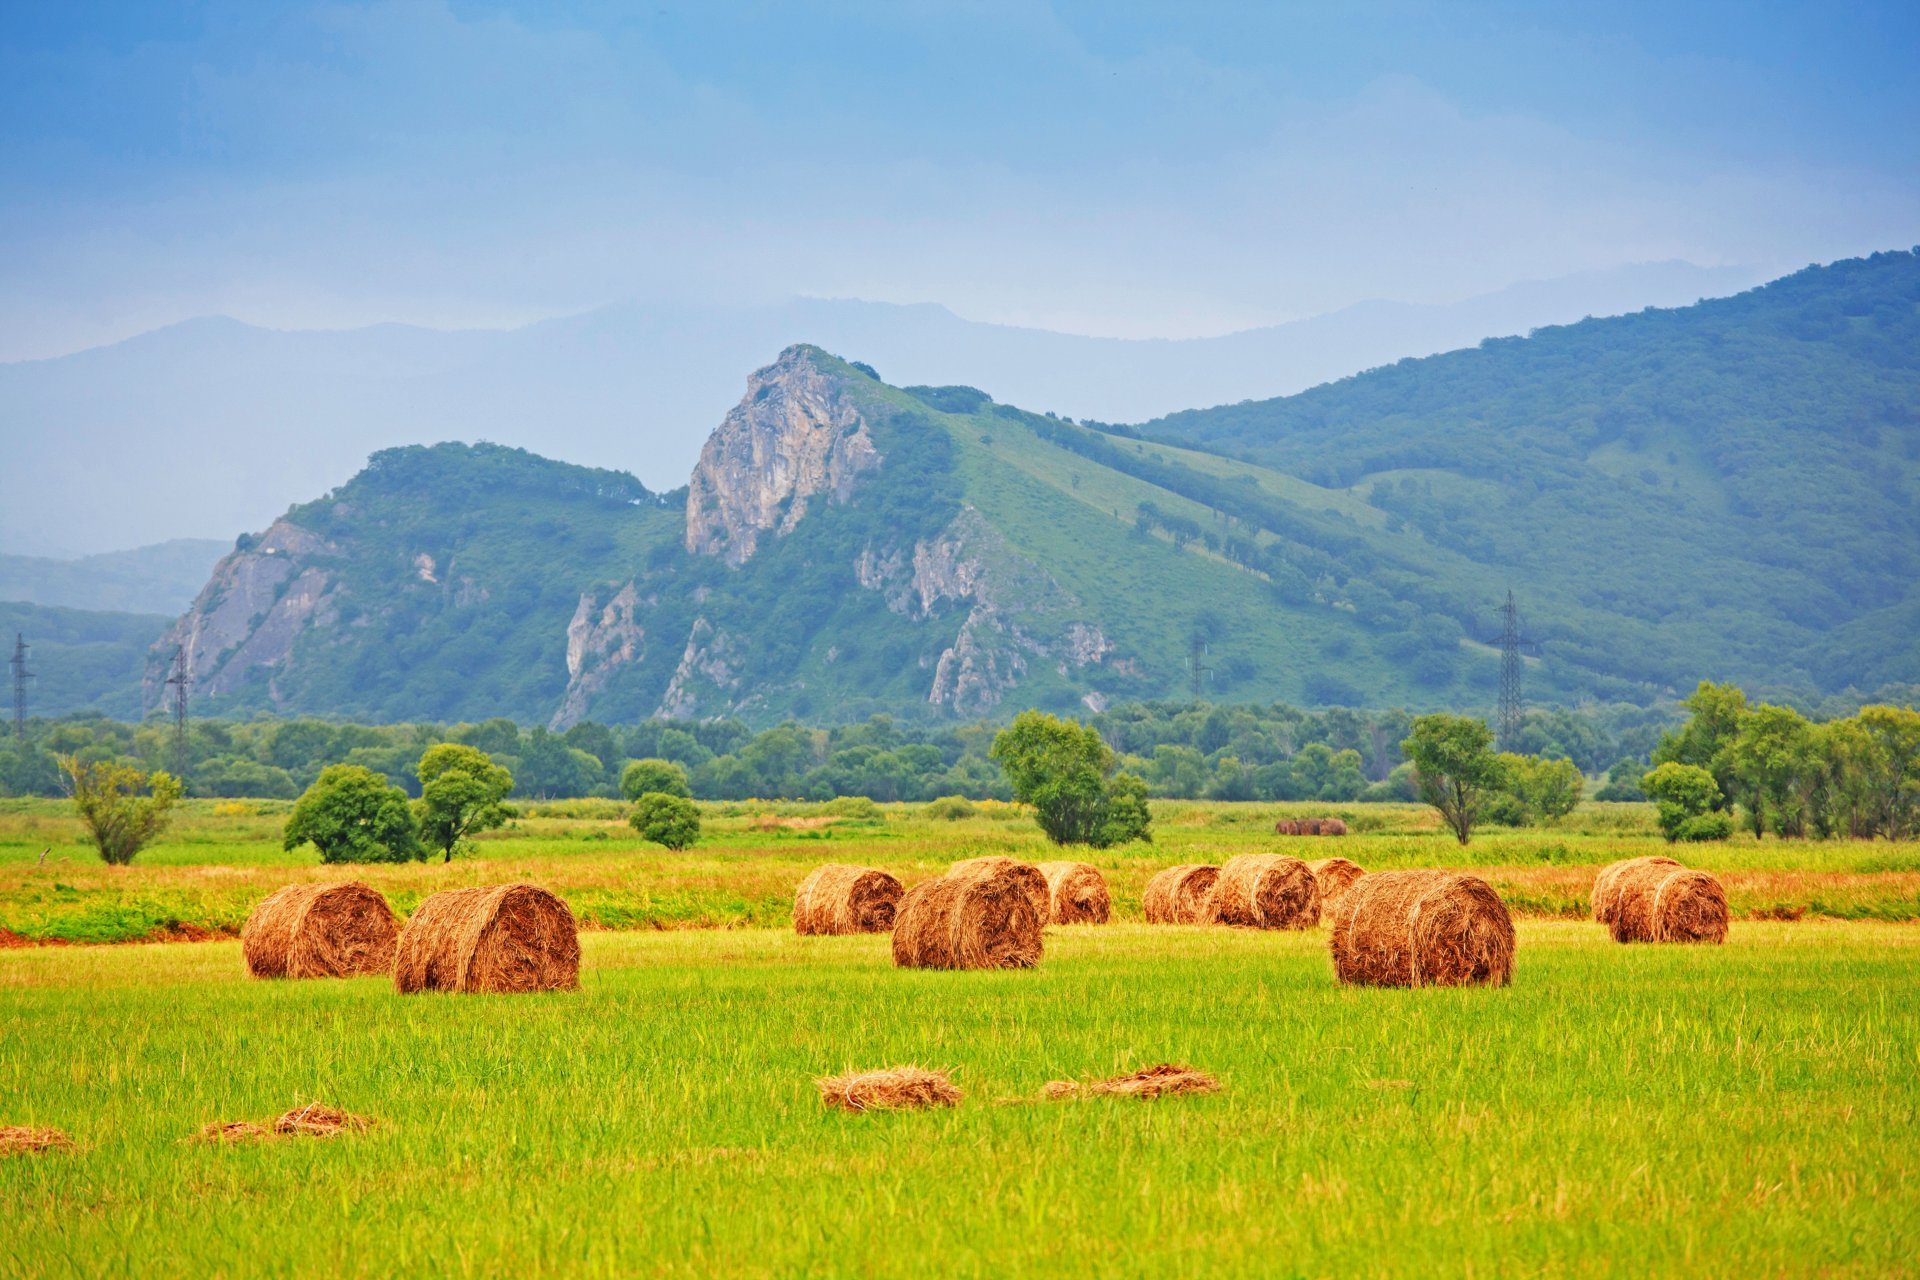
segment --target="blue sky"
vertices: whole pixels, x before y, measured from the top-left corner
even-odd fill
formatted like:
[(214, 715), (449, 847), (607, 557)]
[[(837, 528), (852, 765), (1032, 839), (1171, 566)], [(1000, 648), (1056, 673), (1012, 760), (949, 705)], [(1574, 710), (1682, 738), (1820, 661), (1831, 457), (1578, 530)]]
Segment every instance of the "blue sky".
[(1663, 259), (1782, 268), (1920, 241), (1920, 6), (1909, 4), (1023, 4), (205, 3), (0, 3), (0, 360), (54, 354), (202, 313), (288, 326), (373, 323), (502, 324), (638, 296), (745, 302), (799, 294), (942, 302), (968, 317), (1102, 334), (1186, 336), (1315, 314), (1370, 297), (1442, 302), (1529, 280)]

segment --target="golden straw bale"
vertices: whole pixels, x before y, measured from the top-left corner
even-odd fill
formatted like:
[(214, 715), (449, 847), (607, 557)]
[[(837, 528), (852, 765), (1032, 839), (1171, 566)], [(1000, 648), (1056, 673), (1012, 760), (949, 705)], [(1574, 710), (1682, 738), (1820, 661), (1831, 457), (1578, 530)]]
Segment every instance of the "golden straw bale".
[(1143, 892), (1142, 903), (1144, 916), (1148, 923), (1173, 924), (1205, 923), (1208, 901), (1220, 871), (1220, 867), (1201, 864), (1181, 864), (1158, 872), (1150, 879)]
[(1365, 874), (1362, 868), (1348, 859), (1336, 856), (1312, 861), (1307, 864), (1320, 887), (1322, 919), (1330, 922), (1340, 902), (1353, 884)]
[(72, 1139), (61, 1130), (26, 1126), (0, 1126), (0, 1156), (23, 1154), (36, 1154), (54, 1150), (70, 1149), (73, 1145)]
[(258, 978), (308, 978), (347, 977), (388, 973), (392, 968), (398, 933), (395, 917), (383, 896), (363, 883), (291, 884), (267, 896), (251, 913), (241, 933), (243, 956), (252, 975)]
[(900, 880), (883, 870), (844, 864), (826, 864), (809, 873), (795, 892), (794, 930), (801, 935), (837, 935), (888, 932), (893, 928), (897, 907), (904, 890)]
[(1050, 900), (1050, 924), (1104, 924), (1110, 919), (1111, 904), (1109, 890), (1102, 873), (1089, 863), (1071, 861), (1050, 861), (1036, 864), (1048, 883)]
[(432, 990), (478, 993), (515, 993), (574, 989), (578, 986), (579, 948), (575, 921), (564, 900), (531, 884), (509, 884), (443, 891), (426, 898), (406, 924), (399, 941), (394, 970), (395, 989), (404, 994)]
[(1014, 864), (1002, 868), (958, 867), (942, 878), (915, 886), (901, 899), (892, 940), (892, 955), (896, 966), (938, 969), (1023, 968), (1035, 966), (1042, 956), (1044, 916), (1034, 903), (1028, 880), (1017, 869), (1031, 864)]
[(998, 855), (989, 855), (958, 861), (950, 866), (948, 875), (977, 875), (1004, 872), (1012, 872), (1026, 888), (1043, 923), (1049, 918), (1051, 911), (1051, 895), (1046, 876), (1036, 864)]
[(1207, 915), (1210, 922), (1264, 929), (1304, 929), (1314, 927), (1320, 919), (1321, 897), (1318, 882), (1303, 860), (1283, 855), (1249, 854), (1235, 857), (1225, 862), (1211, 891)]
[(1616, 879), (1613, 916), (1609, 922), (1612, 936), (1616, 942), (1723, 943), (1727, 931), (1729, 915), (1724, 889), (1710, 873), (1674, 865), (1644, 865), (1626, 870)]
[(1597, 923), (1611, 924), (1618, 901), (1618, 890), (1621, 877), (1630, 871), (1645, 866), (1681, 867), (1681, 863), (1671, 857), (1655, 855), (1617, 861), (1602, 868), (1595, 878), (1591, 898), (1592, 919)]
[(1219, 1090), (1219, 1081), (1209, 1073), (1183, 1065), (1163, 1063), (1125, 1075), (1091, 1082), (1050, 1081), (1043, 1088), (1044, 1096), (1053, 1101), (1088, 1095), (1107, 1095), (1151, 1099), (1172, 1094), (1211, 1093)]
[(962, 1096), (945, 1071), (929, 1070), (910, 1065), (820, 1078), (814, 1081), (826, 1106), (853, 1112), (920, 1108), (955, 1105)]
[(1507, 985), (1511, 979), (1516, 939), (1508, 910), (1490, 885), (1477, 877), (1439, 870), (1407, 870), (1365, 874), (1348, 889), (1333, 920), (1329, 946), (1341, 982), (1386, 986)]

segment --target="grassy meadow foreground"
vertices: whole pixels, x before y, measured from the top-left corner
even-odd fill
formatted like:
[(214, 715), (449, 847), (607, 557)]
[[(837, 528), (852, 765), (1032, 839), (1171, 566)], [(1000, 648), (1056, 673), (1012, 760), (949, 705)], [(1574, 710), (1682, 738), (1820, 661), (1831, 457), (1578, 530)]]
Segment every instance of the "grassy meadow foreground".
[[(1664, 850), (1643, 808), (1587, 806), (1557, 829), (1488, 832), (1463, 851), (1414, 807), (1341, 810), (1362, 831), (1341, 840), (1271, 836), (1281, 805), (1156, 804), (1156, 843), (1088, 854), (1113, 882), (1118, 924), (1049, 928), (1041, 967), (1017, 973), (895, 970), (885, 937), (798, 938), (786, 930), (794, 884), (819, 861), (871, 861), (913, 882), (977, 852), (1042, 853), (1029, 817), (1004, 805), (949, 823), (902, 805), (847, 819), (802, 806), (704, 806), (709, 838), (682, 855), (637, 845), (612, 807), (584, 801), (538, 809), (451, 864), (326, 868), (278, 848), (275, 806), (198, 803), (130, 869), (100, 866), (56, 804), (9, 801), (0, 813), (0, 922), (19, 943), (215, 935), (200, 945), (16, 946), (0, 951), (0, 1123), (64, 1129), (74, 1149), (0, 1160), (0, 1274), (543, 1274), (1911, 1275), (1920, 1215), (1920, 847), (1739, 840), (1680, 852), (1726, 881), (1736, 918), (1724, 947), (1619, 947), (1583, 915), (1594, 870), (1608, 859)], [(1138, 924), (1140, 887), (1154, 868), (1253, 849), (1348, 855), (1366, 866), (1477, 866), (1521, 917), (1510, 989), (1355, 990), (1334, 984), (1322, 929), (1287, 934)], [(435, 888), (525, 877), (555, 888), (587, 923), (580, 991), (536, 996), (396, 996), (388, 980), (251, 981), (230, 934), (261, 895), (289, 881), (347, 874), (380, 886), (403, 914)], [(904, 1063), (950, 1068), (966, 1097), (952, 1110), (851, 1116), (821, 1107), (816, 1076)], [(1168, 1060), (1218, 1074), (1222, 1092), (1188, 1099), (1039, 1101), (1046, 1081), (1113, 1075)], [(262, 1119), (315, 1099), (375, 1118), (367, 1133), (225, 1145), (187, 1141), (208, 1122)]]

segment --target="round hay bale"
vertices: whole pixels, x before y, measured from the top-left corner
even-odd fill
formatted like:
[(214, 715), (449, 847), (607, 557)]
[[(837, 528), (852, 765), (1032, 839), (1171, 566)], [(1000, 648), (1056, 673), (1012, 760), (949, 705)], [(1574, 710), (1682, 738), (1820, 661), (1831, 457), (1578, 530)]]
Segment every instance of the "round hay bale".
[(888, 932), (893, 928), (897, 907), (905, 889), (896, 877), (879, 869), (843, 864), (826, 864), (809, 873), (796, 890), (793, 920), (795, 931), (802, 935), (838, 935)]
[(1184, 864), (1168, 868), (1155, 874), (1144, 888), (1142, 903), (1144, 915), (1148, 923), (1169, 924), (1190, 924), (1205, 923), (1209, 897), (1220, 872), (1217, 866), (1198, 864)]
[(1034, 903), (1028, 882), (1016, 869), (1028, 863), (1005, 868), (969, 868), (914, 887), (900, 900), (892, 941), (892, 954), (896, 966), (941, 969), (1028, 968), (1038, 963), (1042, 954), (1044, 917)]
[(1719, 881), (1709, 873), (1676, 865), (1651, 864), (1630, 868), (1617, 877), (1610, 929), (1615, 942), (1723, 943), (1727, 931), (1729, 914), (1724, 890)]
[(1341, 818), (1328, 818), (1321, 820), (1319, 834), (1323, 836), (1344, 836), (1348, 834), (1348, 827)]
[(1322, 899), (1317, 881), (1303, 860), (1283, 855), (1250, 854), (1231, 858), (1222, 867), (1210, 895), (1207, 915), (1210, 921), (1235, 926), (1268, 929), (1307, 929), (1319, 923)]
[(1681, 867), (1681, 863), (1671, 857), (1656, 855), (1617, 861), (1602, 868), (1596, 876), (1591, 896), (1591, 910), (1593, 921), (1604, 924), (1611, 924), (1617, 906), (1619, 885), (1622, 876), (1635, 869), (1646, 866)]
[(1010, 872), (1024, 885), (1043, 923), (1047, 921), (1051, 913), (1051, 895), (1045, 873), (1035, 864), (1003, 856), (989, 855), (959, 861), (950, 866), (948, 875), (987, 875)]
[(1320, 888), (1322, 918), (1330, 923), (1339, 905), (1354, 882), (1365, 874), (1363, 869), (1348, 859), (1338, 856), (1310, 861), (1308, 865)]
[(383, 895), (363, 883), (349, 882), (328, 884), (299, 884), (283, 887), (262, 900), (251, 913), (241, 932), (243, 956), (250, 972), (255, 978), (325, 978), (385, 974), (393, 967), (398, 931), (395, 918)]
[(1300, 825), (1297, 820), (1287, 819), (1280, 819), (1274, 825), (1275, 834), (1282, 835), (1300, 835)]
[(565, 901), (531, 884), (510, 884), (443, 891), (427, 898), (408, 921), (400, 936), (393, 972), (396, 989), (403, 994), (432, 990), (477, 993), (516, 993), (573, 989), (578, 986), (579, 948), (575, 922)]
[(1385, 986), (1509, 985), (1516, 945), (1513, 926), (1506, 907), (1492, 887), (1478, 877), (1439, 870), (1407, 870), (1365, 874), (1348, 889), (1333, 920), (1329, 944), (1340, 982)]
[(1298, 835), (1317, 836), (1321, 834), (1322, 822), (1318, 819), (1305, 819), (1298, 822)]
[(1049, 888), (1050, 906), (1049, 922), (1055, 924), (1103, 924), (1109, 922), (1111, 907), (1110, 893), (1102, 873), (1089, 863), (1070, 861), (1050, 861), (1036, 864), (1045, 877)]

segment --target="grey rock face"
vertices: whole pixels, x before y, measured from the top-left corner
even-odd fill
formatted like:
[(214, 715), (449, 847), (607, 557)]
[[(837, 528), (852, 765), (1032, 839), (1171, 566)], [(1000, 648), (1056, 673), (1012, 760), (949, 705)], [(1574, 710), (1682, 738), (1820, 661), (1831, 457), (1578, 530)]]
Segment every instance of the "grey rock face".
[(602, 690), (617, 671), (639, 659), (644, 652), (645, 630), (635, 618), (640, 602), (633, 582), (628, 583), (601, 607), (594, 592), (583, 593), (567, 630), (567, 653), (568, 687), (548, 727), (559, 733), (584, 718), (593, 697)]

